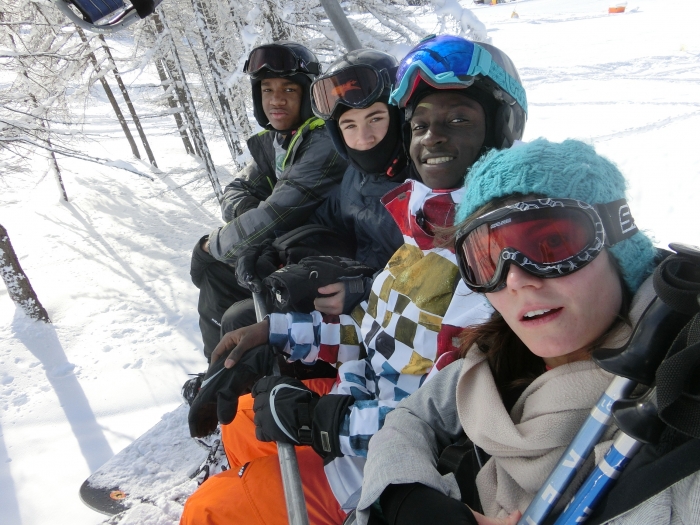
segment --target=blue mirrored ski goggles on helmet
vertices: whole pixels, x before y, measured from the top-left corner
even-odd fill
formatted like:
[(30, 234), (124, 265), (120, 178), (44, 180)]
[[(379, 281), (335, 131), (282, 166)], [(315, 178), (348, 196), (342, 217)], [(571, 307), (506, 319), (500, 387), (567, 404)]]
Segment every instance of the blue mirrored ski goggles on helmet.
[(300, 58), (289, 48), (283, 45), (277, 44), (271, 44), (258, 47), (252, 50), (244, 65), (243, 72), (254, 77), (262, 72), (271, 72), (280, 74), (305, 73), (316, 75), (320, 74), (320, 68), (318, 64), (313, 63), (307, 64), (304, 60)]
[(515, 203), (485, 214), (467, 222), (456, 233), (455, 251), (461, 276), (467, 286), (473, 291), (481, 293), (497, 292), (505, 287), (510, 264), (516, 264), (525, 271), (540, 278), (555, 278), (568, 275), (584, 267), (596, 258), (606, 245), (611, 246), (635, 234), (637, 229), (624, 199), (595, 207), (581, 201), (570, 199), (539, 199)]
[(395, 104), (400, 108), (405, 108), (420, 79), (437, 89), (464, 88), (471, 86), (478, 76), (489, 78), (501, 89), (510, 96), (527, 112), (527, 101), (524, 88), (494, 60), (486, 49), (473, 42), (447, 35), (426, 38), (414, 48), (401, 62), (396, 76), (397, 86), (390, 96), (390, 103)]
[(331, 119), (339, 103), (354, 109), (360, 109), (368, 107), (377, 101), (386, 88), (391, 88), (392, 84), (391, 73), (384, 69), (378, 70), (372, 66), (363, 64), (344, 68), (317, 79), (311, 84), (312, 102), (312, 109), (317, 116), (325, 120)]

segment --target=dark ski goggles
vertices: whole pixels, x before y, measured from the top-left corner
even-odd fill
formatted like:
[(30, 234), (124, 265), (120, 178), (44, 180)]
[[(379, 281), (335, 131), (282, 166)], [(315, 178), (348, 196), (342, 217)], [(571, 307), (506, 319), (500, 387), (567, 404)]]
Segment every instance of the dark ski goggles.
[(404, 109), (418, 84), (419, 78), (436, 89), (456, 89), (470, 87), (478, 76), (488, 78), (502, 90), (509, 95), (527, 112), (527, 102), (524, 88), (495, 61), (487, 50), (476, 43), (446, 35), (425, 38), (401, 60), (396, 76), (396, 86), (391, 95), (390, 102)]
[(455, 250), (462, 279), (472, 291), (483, 293), (495, 292), (504, 288), (510, 263), (516, 264), (525, 271), (540, 278), (553, 278), (565, 276), (582, 268), (596, 258), (606, 245), (610, 246), (633, 235), (638, 231), (625, 199), (594, 207), (581, 201), (569, 199), (540, 199), (512, 204), (473, 219), (460, 228), (456, 235)]
[(311, 84), (312, 102), (312, 109), (317, 116), (325, 120), (331, 119), (338, 105), (342, 104), (353, 109), (360, 109), (368, 107), (378, 100), (386, 88), (390, 89), (392, 84), (391, 74), (385, 69), (379, 70), (369, 65), (355, 65), (334, 72), (326, 76), (317, 79)]
[(254, 77), (263, 72), (271, 72), (280, 74), (307, 73), (315, 75), (320, 74), (320, 68), (318, 64), (314, 63), (307, 64), (304, 60), (299, 57), (289, 48), (283, 45), (275, 44), (271, 44), (258, 47), (252, 50), (247, 60), (244, 65), (243, 72), (249, 74)]

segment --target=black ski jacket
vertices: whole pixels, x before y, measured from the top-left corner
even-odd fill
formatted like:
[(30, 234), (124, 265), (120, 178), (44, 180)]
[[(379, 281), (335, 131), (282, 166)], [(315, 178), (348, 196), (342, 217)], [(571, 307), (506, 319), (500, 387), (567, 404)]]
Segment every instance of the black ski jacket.
[(326, 201), (312, 215), (310, 222), (321, 224), (347, 236), (349, 240), (355, 240), (355, 260), (379, 270), (383, 268), (394, 253), (404, 243), (402, 234), (391, 216), (380, 201), (381, 197), (406, 180), (410, 169), (405, 168), (392, 177), (382, 174), (364, 174), (354, 167), (348, 166), (340, 186), (333, 189)]
[(264, 131), (250, 138), (247, 143), (253, 159), (241, 172), (235, 180), (225, 188), (222, 215), (227, 224), (214, 230), (209, 236), (209, 249), (212, 256), (222, 262), (234, 264), (239, 253), (244, 248), (293, 229), (307, 222), (310, 216), (334, 188), (339, 186), (347, 165), (334, 148), (330, 138), (326, 133), (324, 120), (312, 118), (302, 124), (290, 138), (282, 168), (283, 172), (278, 181), (275, 172), (275, 153), (273, 143), (276, 133)]

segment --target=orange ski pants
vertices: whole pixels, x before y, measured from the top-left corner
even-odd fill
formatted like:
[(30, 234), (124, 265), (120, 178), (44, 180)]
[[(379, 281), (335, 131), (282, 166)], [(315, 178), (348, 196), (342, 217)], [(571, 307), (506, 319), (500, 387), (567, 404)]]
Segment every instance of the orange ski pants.
[[(186, 502), (179, 525), (288, 525), (287, 515), (276, 444), (257, 441), (255, 434), (253, 400), (251, 395), (239, 397), (239, 405), (236, 417), (231, 424), (222, 426), (222, 437), (231, 469), (208, 479)], [(310, 447), (300, 446), (296, 450), (310, 525), (340, 525), (345, 517), (328, 484), (323, 467), (323, 461)], [(317, 379), (304, 381), (309, 388), (322, 395), (327, 394), (335, 381), (331, 379)]]

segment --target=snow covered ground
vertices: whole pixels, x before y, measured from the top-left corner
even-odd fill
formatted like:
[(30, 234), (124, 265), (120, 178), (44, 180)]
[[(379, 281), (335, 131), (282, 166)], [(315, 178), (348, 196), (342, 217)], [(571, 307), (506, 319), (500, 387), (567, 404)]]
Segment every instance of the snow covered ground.
[[(92, 472), (180, 403), (179, 390), (188, 373), (204, 370), (196, 310), (197, 293), (188, 276), (190, 252), (197, 239), (221, 222), (207, 184), (187, 184), (197, 169), (197, 161), (185, 155), (169, 117), (146, 119), (146, 130), (161, 170), (153, 171), (132, 156), (99, 86), (88, 108), (91, 140), (80, 146), (94, 155), (109, 158), (152, 176), (153, 181), (123, 170), (59, 158), (70, 203), (60, 202), (54, 182), (41, 162), (33, 173), (6, 176), (0, 184), (0, 218), (37, 293), (54, 322), (50, 326), (31, 321), (15, 308), (4, 287), (0, 291), (0, 522), (4, 525), (97, 524), (104, 518), (86, 508), (77, 497), (80, 484)], [(629, 0), (625, 14), (608, 15), (608, 0), (522, 0), (495, 6), (475, 6), (463, 1), (487, 27), (494, 44), (506, 51), (518, 67), (528, 93), (530, 113), (525, 139), (576, 137), (590, 142), (619, 165), (631, 182), (631, 208), (638, 225), (651, 233), (662, 247), (674, 239), (700, 245), (696, 214), (700, 185), (700, 151), (695, 143), (700, 122), (700, 5), (694, 0)], [(155, 112), (147, 101), (156, 95), (154, 71), (131, 76), (133, 97), (142, 114)], [(209, 136), (216, 165), (222, 167), (222, 184), (232, 168), (225, 145)]]

